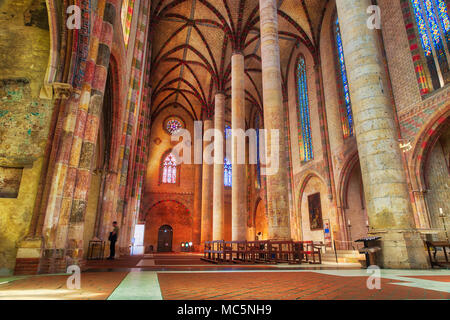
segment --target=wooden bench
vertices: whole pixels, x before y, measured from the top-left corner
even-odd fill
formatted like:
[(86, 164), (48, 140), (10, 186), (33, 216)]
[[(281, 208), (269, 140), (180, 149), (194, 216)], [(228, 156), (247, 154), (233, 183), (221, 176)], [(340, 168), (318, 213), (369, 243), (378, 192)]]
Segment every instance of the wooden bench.
[(300, 251), (297, 251), (299, 256), (304, 260), (302, 261), (311, 264), (320, 264), (322, 263), (321, 250), (319, 247), (316, 247), (313, 241), (302, 241), (297, 243), (301, 244), (300, 245)]
[(299, 264), (303, 263), (318, 264), (322, 264), (320, 247), (315, 245), (313, 241), (275, 241), (271, 240), (263, 241), (226, 241), (221, 240), (217, 241), (209, 241), (204, 243), (204, 254), (202, 260), (214, 263), (228, 263), (251, 264), (260, 263), (273, 264), (282, 263)]
[(288, 263), (291, 259), (293, 256), (292, 245), (292, 241), (269, 241), (268, 244), (268, 256), (269, 260), (274, 262), (277, 263)]
[(223, 262), (225, 258), (224, 241), (218, 240), (220, 241), (209, 241), (204, 243), (204, 256), (200, 259), (208, 262), (217, 263)]

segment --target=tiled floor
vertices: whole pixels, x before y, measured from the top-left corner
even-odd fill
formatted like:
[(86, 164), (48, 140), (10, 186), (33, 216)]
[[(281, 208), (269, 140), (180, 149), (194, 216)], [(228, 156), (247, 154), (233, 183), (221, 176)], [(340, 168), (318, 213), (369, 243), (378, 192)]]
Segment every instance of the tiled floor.
[(45, 275), (16, 278), (0, 278), (0, 299), (62, 299), (66, 300), (95, 299), (125, 300), (130, 299), (158, 300), (163, 299), (178, 300), (211, 299), (240, 300), (244, 299), (291, 300), (301, 299), (310, 300), (345, 300), (362, 299), (373, 300), (412, 299), (450, 299), (450, 270), (426, 270), (422, 271), (400, 270), (381, 270), (380, 289), (369, 290), (367, 285), (370, 273), (353, 265), (331, 264), (318, 266), (304, 265), (299, 266), (285, 265), (210, 265), (200, 260), (198, 255), (189, 254), (177, 255), (166, 254), (162, 255), (155, 254), (111, 261), (89, 261), (86, 273), (81, 273), (81, 290), (68, 290), (66, 283), (69, 275)]
[(70, 290), (67, 286), (68, 275), (47, 275), (33, 276), (23, 279), (17, 280), (0, 285), (0, 300), (33, 300), (37, 299), (42, 300), (104, 300), (108, 298), (111, 293), (115, 290), (127, 275), (127, 273), (121, 272), (110, 272), (106, 273), (83, 273), (81, 276), (81, 286), (80, 290)]

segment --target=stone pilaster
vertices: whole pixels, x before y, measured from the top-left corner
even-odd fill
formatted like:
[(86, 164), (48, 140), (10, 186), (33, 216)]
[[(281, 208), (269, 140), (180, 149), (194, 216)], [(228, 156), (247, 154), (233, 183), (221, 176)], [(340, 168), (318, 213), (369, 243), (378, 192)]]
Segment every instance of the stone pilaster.
[(270, 143), (271, 139), (271, 130), (278, 130), (279, 134), (279, 154), (275, 156), (279, 159), (278, 163), (280, 164), (277, 173), (267, 176), (267, 190), (269, 235), (269, 239), (291, 240), (290, 227), (289, 204), (288, 177), (288, 168), (284, 164), (287, 145), (287, 134), (285, 127), (284, 118), (286, 114), (283, 99), (281, 83), (282, 83), (280, 64), (280, 58), (278, 36), (277, 5), (276, 0), (260, 0), (260, 15), (262, 74), (263, 86), (263, 95), (265, 126), (267, 133), (266, 139), (269, 143), (267, 145), (267, 154), (271, 156), (272, 152)]
[[(237, 140), (233, 133), (232, 144), (232, 157), (231, 161), (232, 165), (232, 241), (241, 241), (246, 240), (246, 204), (245, 199), (246, 187), (245, 164), (238, 164), (237, 157), (238, 152), (242, 152), (245, 150), (237, 150)], [(240, 129), (245, 130), (245, 90), (244, 55), (240, 52), (235, 52), (232, 56), (232, 130), (235, 132)]]
[[(201, 242), (203, 243), (206, 241), (212, 241), (212, 216), (213, 204), (212, 200), (213, 196), (213, 164), (207, 164), (204, 160), (202, 171), (202, 201), (201, 234)], [(213, 128), (213, 124), (212, 120), (204, 120), (204, 133), (208, 130)], [(208, 144), (204, 143), (204, 150)]]
[(415, 228), (414, 221), (400, 149), (395, 127), (393, 109), (390, 100), (384, 67), (379, 53), (376, 30), (370, 30), (367, 26), (368, 15), (365, 10), (372, 4), (370, 0), (337, 0), (337, 6), (340, 22), (351, 96), (355, 127), (369, 221), (371, 235), (378, 235), (382, 237), (381, 245), (380, 264), (386, 268), (427, 268), (428, 264), (425, 255), (424, 246), (419, 234)]
[(222, 93), (217, 93), (215, 97), (215, 109), (214, 126), (217, 131), (221, 133), (220, 137), (215, 136), (214, 145), (214, 176), (213, 199), (213, 240), (224, 240), (224, 166), (223, 162), (224, 158), (224, 140), (225, 118), (225, 95)]

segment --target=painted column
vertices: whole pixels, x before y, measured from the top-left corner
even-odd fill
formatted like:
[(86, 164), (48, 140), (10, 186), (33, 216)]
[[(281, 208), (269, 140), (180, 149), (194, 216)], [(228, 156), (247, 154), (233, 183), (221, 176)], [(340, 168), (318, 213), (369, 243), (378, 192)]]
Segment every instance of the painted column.
[[(67, 115), (63, 121), (63, 126), (59, 150), (57, 151), (55, 167), (51, 183), (43, 227), (44, 249), (40, 265), (40, 272), (59, 272), (66, 269), (67, 264), (79, 263), (82, 259), (82, 244), (78, 241), (68, 241), (69, 223), (78, 223), (77, 206), (83, 203), (73, 201), (74, 195), (78, 196), (81, 193), (74, 193), (77, 176), (78, 165), (82, 162), (81, 153), (86, 122), (88, 118), (92, 120), (89, 113), (90, 105), (95, 103), (97, 86), (102, 82), (96, 74), (102, 67), (101, 45), (110, 37), (102, 33), (106, 23), (113, 23), (112, 17), (115, 13), (115, 6), (107, 1), (98, 1), (96, 14), (94, 16), (90, 42), (84, 72), (78, 73), (74, 78), (74, 91), (66, 106), (67, 110)], [(81, 234), (80, 229), (75, 225), (71, 233)]]
[(409, 197), (405, 173), (395, 127), (393, 109), (390, 100), (384, 67), (377, 46), (377, 31), (367, 28), (367, 20), (369, 16), (366, 12), (367, 8), (372, 4), (370, 0), (337, 0), (337, 8), (340, 21), (352, 103), (356, 135), (370, 226), (370, 234), (382, 237), (381, 246), (380, 264), (386, 268), (424, 268), (428, 267), (422, 240), (414, 225), (414, 219)]
[[(146, 2), (141, 2), (139, 6), (139, 14), (134, 46), (132, 69), (129, 88), (127, 105), (128, 119), (126, 126), (124, 128), (124, 134), (126, 135), (124, 149), (124, 156), (122, 162), (121, 174), (119, 190), (119, 202), (117, 208), (117, 220), (122, 230), (131, 228), (132, 223), (135, 219), (135, 211), (128, 210), (133, 207), (133, 201), (130, 195), (133, 188), (133, 176), (135, 171), (134, 164), (135, 166), (136, 140), (138, 132), (140, 112), (143, 107), (141, 101), (144, 79), (144, 74), (148, 52), (147, 53), (148, 46), (144, 45), (147, 43), (149, 13), (150, 5)], [(123, 232), (118, 242), (120, 255), (129, 255), (129, 242), (131, 238)]]
[[(85, 117), (81, 117), (79, 123), (76, 127), (74, 143), (72, 147), (71, 159), (76, 168), (73, 172), (75, 180), (72, 199), (67, 234), (66, 253), (67, 263), (82, 265), (84, 252), (83, 251), (83, 244), (84, 224), (90, 185), (92, 176), (92, 164), (97, 146), (97, 140), (103, 101), (113, 38), (115, 16), (117, 11), (115, 6), (112, 1), (107, 0), (105, 6), (103, 20), (99, 42), (93, 80), (92, 83), (90, 99)], [(70, 190), (68, 182), (66, 180), (66, 187)]]
[(221, 137), (214, 137), (214, 166), (213, 209), (213, 240), (224, 240), (224, 166), (223, 162), (224, 158), (224, 146), (225, 114), (225, 96), (222, 92), (215, 95), (215, 115), (214, 117), (216, 133), (221, 133)]
[(267, 185), (267, 199), (268, 221), (269, 226), (268, 235), (269, 239), (286, 240), (291, 240), (290, 227), (288, 176), (288, 168), (284, 165), (287, 145), (287, 133), (285, 127), (285, 108), (283, 102), (283, 97), (281, 83), (280, 59), (278, 37), (277, 5), (275, 0), (260, 0), (261, 46), (264, 114), (265, 128), (267, 131), (266, 139), (267, 143), (267, 154), (273, 158), (270, 142), (272, 130), (278, 130), (279, 134), (279, 154), (275, 156), (279, 159), (278, 163), (280, 164), (277, 172), (266, 177)]
[(232, 139), (231, 161), (232, 167), (232, 241), (242, 241), (246, 240), (246, 233), (247, 217), (245, 195), (247, 191), (246, 186), (245, 164), (238, 164), (237, 157), (239, 152), (245, 152), (245, 150), (237, 150), (237, 140), (234, 134), (239, 130), (245, 130), (245, 89), (244, 56), (242, 52), (234, 52), (232, 56), (232, 130), (233, 134)]
[[(213, 197), (213, 165), (204, 162), (202, 170), (202, 201), (201, 234), (201, 243), (204, 243), (206, 241), (212, 241), (212, 229), (213, 215), (212, 217), (213, 203), (212, 201)], [(213, 128), (213, 124), (212, 120), (204, 120), (204, 133), (208, 130)], [(204, 143), (203, 149), (205, 149), (208, 143)]]

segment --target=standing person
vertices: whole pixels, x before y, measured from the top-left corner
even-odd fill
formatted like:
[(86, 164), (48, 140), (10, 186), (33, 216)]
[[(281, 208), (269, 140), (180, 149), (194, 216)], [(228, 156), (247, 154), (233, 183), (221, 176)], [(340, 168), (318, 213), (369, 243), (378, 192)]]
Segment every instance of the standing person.
[(119, 232), (119, 228), (116, 221), (114, 221), (112, 225), (113, 225), (113, 230), (114, 231), (110, 232), (109, 238), (110, 244), (110, 255), (108, 259), (109, 260), (113, 260), (115, 256), (115, 247), (118, 237)]

